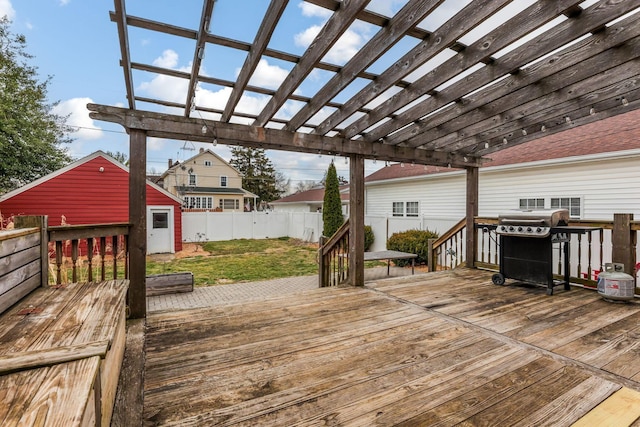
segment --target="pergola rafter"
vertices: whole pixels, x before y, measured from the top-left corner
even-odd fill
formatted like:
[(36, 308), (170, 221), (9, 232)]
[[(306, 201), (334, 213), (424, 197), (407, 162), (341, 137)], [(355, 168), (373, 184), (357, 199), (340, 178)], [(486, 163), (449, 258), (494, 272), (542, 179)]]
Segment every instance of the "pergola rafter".
[[(117, 25), (128, 108), (91, 105), (91, 118), (119, 123), (132, 133), (131, 144), (141, 144), (145, 136), (236, 145), (350, 157), (357, 173), (351, 173), (353, 200), (363, 199), (362, 163), (367, 159), (464, 168), (468, 171), (467, 220), (477, 213), (477, 168), (482, 165), (483, 156), (572, 127), (620, 114), (640, 106), (640, 0), (539, 0), (525, 3), (517, 0), (474, 0), (460, 4), (438, 0), (406, 0), (403, 7), (391, 17), (369, 10), (369, 0), (305, 0), (327, 11), (328, 18), (309, 47), (301, 54), (274, 45), (272, 35), (278, 32), (280, 40), (288, 27), (281, 22), (291, 11), (287, 0), (271, 0), (250, 43), (219, 33), (212, 15), (216, 3), (233, 0), (204, 0), (199, 19), (191, 29), (126, 13), (125, 0), (114, 0), (115, 9), (110, 16)], [(129, 26), (195, 42), (190, 71), (165, 68), (139, 60), (131, 50)], [(201, 71), (203, 54), (209, 45), (222, 46), (246, 56), (235, 80)], [(184, 94), (174, 100), (134, 94), (134, 77), (170, 76), (189, 83)], [(342, 35), (364, 23), (378, 27), (354, 55), (332, 64), (327, 53), (340, 44)], [(261, 59), (284, 61), (291, 65), (279, 86), (260, 85), (255, 77)], [(231, 95), (220, 104), (209, 104), (211, 97), (195, 96), (208, 85), (231, 89)], [(314, 71), (334, 73), (312, 93), (304, 83)], [(356, 203), (350, 213), (353, 228), (363, 227), (363, 203)], [(354, 235), (350, 261), (352, 270), (361, 267), (362, 256), (354, 252), (363, 237)], [(250, 111), (241, 106), (243, 96), (258, 96), (262, 109)], [(139, 111), (136, 103), (143, 103), (155, 111)], [(140, 216), (144, 217), (143, 207), (134, 205)], [(433, 23), (443, 13), (450, 18)], [(498, 24), (485, 24), (498, 17)], [(466, 259), (473, 262), (471, 252)]]

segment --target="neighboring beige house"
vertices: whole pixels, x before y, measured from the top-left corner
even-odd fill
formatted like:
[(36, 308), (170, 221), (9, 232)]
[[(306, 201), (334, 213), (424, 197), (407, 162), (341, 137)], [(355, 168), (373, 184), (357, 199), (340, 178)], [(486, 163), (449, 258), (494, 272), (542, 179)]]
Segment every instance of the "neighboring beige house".
[(212, 151), (201, 148), (198, 154), (182, 162), (173, 163), (169, 159), (169, 168), (160, 178), (163, 188), (182, 199), (184, 209), (208, 211), (244, 211), (249, 206), (255, 206), (258, 197), (242, 188), (242, 177), (240, 172)]

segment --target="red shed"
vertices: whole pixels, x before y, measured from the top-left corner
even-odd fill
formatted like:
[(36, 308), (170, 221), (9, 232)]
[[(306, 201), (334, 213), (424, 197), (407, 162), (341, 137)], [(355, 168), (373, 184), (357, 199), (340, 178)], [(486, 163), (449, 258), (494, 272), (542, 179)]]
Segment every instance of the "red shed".
[[(102, 151), (98, 151), (90, 155), (20, 188), (0, 196), (0, 213), (5, 219), (17, 215), (48, 215), (48, 226), (67, 224), (71, 225), (128, 222), (129, 199), (128, 188), (130, 170)], [(148, 218), (147, 231), (148, 253), (176, 252), (182, 250), (181, 200), (155, 184), (147, 180), (147, 214)]]

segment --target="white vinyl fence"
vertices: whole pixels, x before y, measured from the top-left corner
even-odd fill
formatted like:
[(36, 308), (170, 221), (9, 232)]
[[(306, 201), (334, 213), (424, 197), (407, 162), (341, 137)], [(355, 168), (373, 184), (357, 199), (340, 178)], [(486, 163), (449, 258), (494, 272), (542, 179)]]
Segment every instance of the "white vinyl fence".
[[(253, 212), (183, 212), (182, 217), (183, 242), (193, 242), (216, 241), (239, 239), (258, 239), (284, 237), (286, 236), (310, 242), (318, 242), (323, 227), (322, 214), (314, 212)], [(372, 226), (375, 238), (372, 251), (386, 250), (386, 240), (394, 233), (414, 229), (435, 231), (442, 234), (458, 222), (461, 218), (431, 218), (427, 217), (407, 218), (376, 216), (365, 216), (365, 224)]]

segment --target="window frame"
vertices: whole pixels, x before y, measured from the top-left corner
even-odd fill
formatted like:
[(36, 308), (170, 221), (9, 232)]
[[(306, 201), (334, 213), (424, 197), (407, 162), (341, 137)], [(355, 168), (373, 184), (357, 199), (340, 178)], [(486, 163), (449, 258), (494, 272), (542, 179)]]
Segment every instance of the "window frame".
[(392, 203), (392, 216), (395, 217), (404, 217), (405, 215), (405, 202), (396, 201)]
[[(538, 197), (523, 197), (519, 199), (519, 209), (526, 210), (545, 209), (546, 204), (544, 198)], [(540, 207), (539, 202), (542, 202)]]
[[(408, 201), (406, 202), (405, 203), (405, 216), (414, 218), (420, 216), (420, 208), (419, 201)], [(410, 212), (410, 204), (413, 208), (415, 205), (415, 212)]]
[[(550, 197), (550, 207), (553, 209), (560, 209), (564, 208), (569, 210), (570, 218), (574, 219), (578, 219), (582, 218), (583, 212), (583, 202), (582, 197), (560, 196), (562, 197)], [(575, 213), (577, 208), (577, 214)]]
[(226, 176), (222, 175), (221, 177), (220, 175), (220, 187), (228, 187), (228, 176)]

